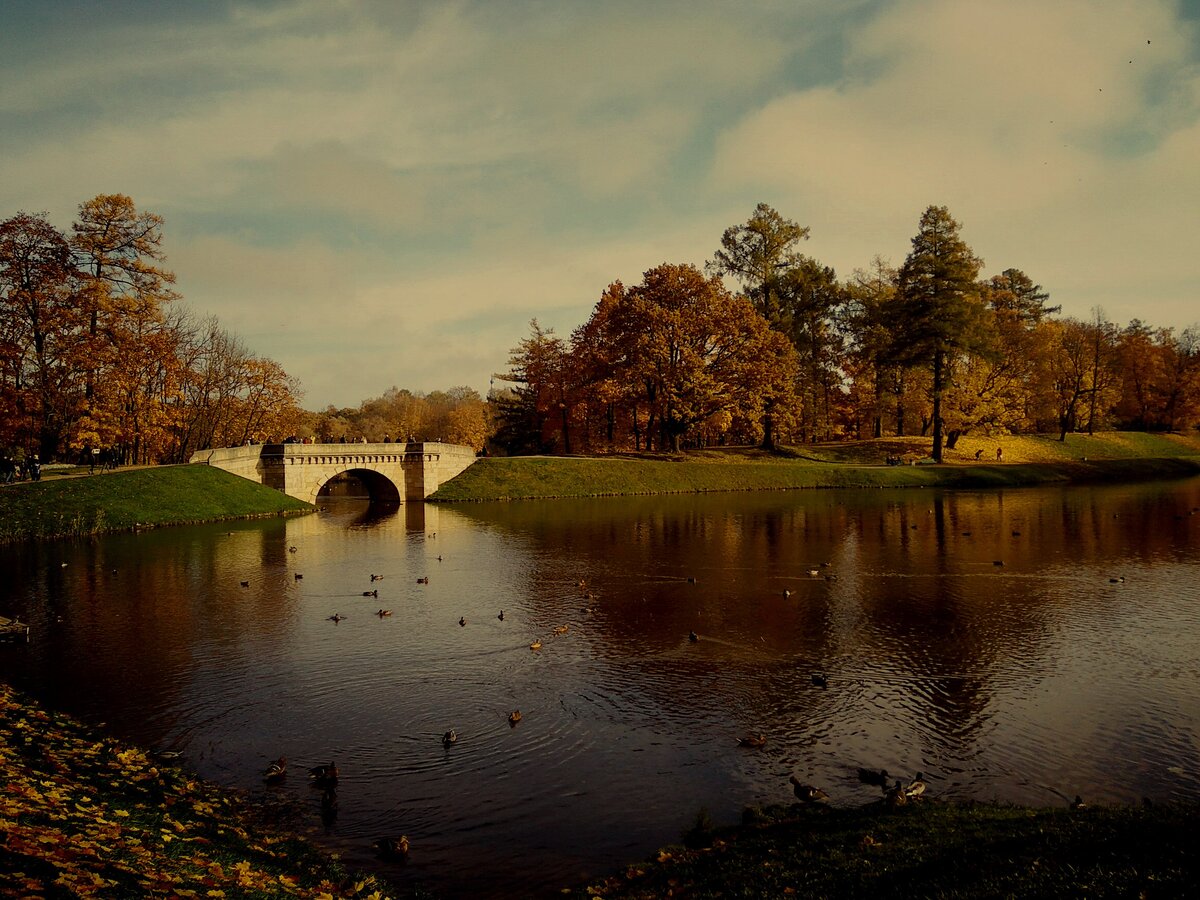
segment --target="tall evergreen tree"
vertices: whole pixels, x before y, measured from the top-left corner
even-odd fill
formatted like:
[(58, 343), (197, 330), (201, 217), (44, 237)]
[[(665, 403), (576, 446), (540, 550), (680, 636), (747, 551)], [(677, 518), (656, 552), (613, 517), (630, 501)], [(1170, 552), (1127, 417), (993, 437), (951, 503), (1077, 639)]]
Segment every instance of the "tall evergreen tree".
[(991, 339), (988, 312), (980, 299), (977, 281), (982, 262), (959, 235), (960, 224), (951, 217), (947, 207), (929, 206), (922, 215), (917, 235), (912, 239), (912, 248), (899, 273), (896, 328), (889, 354), (899, 363), (929, 367), (931, 375), (931, 398), (933, 406), (933, 460), (941, 463), (943, 446), (942, 398), (953, 381), (954, 362), (962, 354), (991, 355)]

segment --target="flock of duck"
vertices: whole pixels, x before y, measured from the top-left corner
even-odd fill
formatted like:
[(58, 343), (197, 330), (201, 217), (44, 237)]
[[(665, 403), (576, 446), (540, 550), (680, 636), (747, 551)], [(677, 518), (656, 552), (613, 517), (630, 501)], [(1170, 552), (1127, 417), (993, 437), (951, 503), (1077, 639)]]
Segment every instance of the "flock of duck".
[[(308, 770), (309, 783), (322, 791), (321, 806), (323, 820), (328, 824), (337, 816), (337, 785), (339, 772), (335, 763), (331, 762), (327, 765), (318, 765)], [(410, 839), (406, 834), (398, 837), (381, 837), (372, 844), (380, 857), (402, 862), (408, 859), (410, 848)], [(282, 756), (267, 766), (262, 778), (267, 785), (278, 785), (286, 779), (288, 769), (287, 756)], [(457, 731), (451, 728), (443, 734), (441, 740), (447, 750), (458, 741)], [(518, 708), (507, 715), (507, 723), (514, 729), (524, 716)], [(349, 617), (336, 612), (325, 619), (337, 624)], [(564, 624), (553, 629), (553, 634), (558, 637), (569, 632), (569, 625)], [(382, 618), (392, 616), (392, 610), (381, 608), (372, 614)], [(378, 598), (378, 588), (361, 592), (363, 597)], [(370, 582), (374, 583), (385, 579), (384, 574), (370, 573)], [(431, 582), (427, 575), (416, 578), (416, 584), (427, 585)], [(543, 642), (536, 640), (529, 645), (531, 650), (540, 650)], [(505, 621), (505, 613), (502, 608), (496, 617), (500, 621)], [(464, 628), (468, 623), (465, 616), (460, 618), (458, 624)], [(294, 581), (303, 580), (303, 574), (294, 572)], [(288, 552), (294, 554), (299, 550), (296, 546), (289, 546)], [(249, 587), (250, 581), (241, 581), (241, 587)], [(435, 558), (440, 562), (444, 559), (440, 555)], [(585, 587), (585, 582), (581, 581), (578, 586)], [(588, 607), (585, 612), (593, 611)]]

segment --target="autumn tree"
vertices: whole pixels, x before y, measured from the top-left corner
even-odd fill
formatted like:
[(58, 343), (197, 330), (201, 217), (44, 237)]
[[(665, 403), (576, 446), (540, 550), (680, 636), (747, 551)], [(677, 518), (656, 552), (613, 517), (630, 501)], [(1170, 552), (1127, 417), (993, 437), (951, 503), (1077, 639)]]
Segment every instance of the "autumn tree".
[(81, 397), (78, 374), (88, 354), (81, 341), (80, 314), (88, 288), (79, 277), (66, 238), (43, 217), (22, 213), (0, 224), (0, 402), (6, 418), (5, 438), (15, 444), (24, 434), (44, 460), (52, 457), (77, 416)]
[(924, 366), (930, 371), (933, 438), (932, 456), (937, 463), (943, 459), (943, 433), (942, 404), (945, 393), (953, 385), (954, 366), (960, 356), (967, 354), (985, 355), (992, 352), (987, 311), (980, 300), (977, 279), (982, 263), (959, 235), (959, 224), (950, 215), (946, 207), (929, 206), (922, 216), (917, 234), (912, 241), (912, 248), (899, 272), (895, 330), (890, 349), (891, 358), (902, 364)]
[(508, 390), (496, 393), (493, 398), (494, 416), (497, 423), (496, 442), (510, 453), (545, 453), (553, 449), (557, 442), (563, 453), (571, 453), (570, 428), (571, 377), (566, 342), (554, 334), (554, 329), (543, 329), (535, 318), (530, 323), (531, 335), (520, 342), (510, 353), (509, 371), (497, 377), (513, 385)]
[(797, 392), (801, 400), (801, 439), (830, 439), (836, 399), (841, 399), (842, 363), (844, 352), (844, 340), (837, 321), (843, 314), (847, 299), (846, 291), (838, 281), (834, 270), (809, 257), (799, 255), (792, 265), (781, 273), (778, 285), (784, 333), (789, 337), (797, 351), (800, 367)]
[(764, 407), (781, 403), (794, 396), (792, 388), (796, 374), (796, 356), (787, 339), (772, 330), (747, 299), (733, 296), (715, 276), (707, 278), (694, 266), (665, 264), (645, 272), (642, 283), (628, 290), (614, 283), (605, 293), (612, 343), (623, 348), (614, 363), (629, 386), (630, 394), (646, 407), (646, 449), (657, 432), (659, 447), (678, 451), (687, 434), (702, 423), (713, 424), (725, 412), (733, 419), (761, 419)]
[(799, 263), (800, 255), (795, 246), (808, 238), (810, 229), (784, 217), (766, 203), (759, 203), (747, 223), (726, 229), (721, 238), (722, 249), (717, 250), (707, 268), (712, 274), (732, 276), (771, 326), (783, 331), (787, 330), (786, 313), (782, 306), (778, 288), (782, 274)]
[(845, 320), (850, 341), (842, 360), (849, 379), (853, 422), (857, 434), (864, 418), (869, 422), (870, 437), (882, 437), (885, 409), (890, 402), (900, 405), (897, 416), (898, 434), (903, 434), (903, 404), (905, 367), (893, 362), (888, 353), (892, 338), (893, 304), (896, 298), (897, 271), (877, 255), (869, 270), (856, 269), (846, 285), (847, 304)]
[(132, 199), (122, 194), (100, 195), (80, 205), (71, 243), (77, 264), (92, 286), (85, 309), (90, 352), (86, 368), (86, 407), (83, 429), (105, 443), (123, 443), (135, 457), (145, 457), (143, 429), (159, 411), (146, 408), (153, 400), (155, 375), (171, 369), (173, 331), (165, 313), (165, 305), (178, 297), (171, 288), (175, 275), (159, 265), (163, 260), (161, 216), (138, 210)]

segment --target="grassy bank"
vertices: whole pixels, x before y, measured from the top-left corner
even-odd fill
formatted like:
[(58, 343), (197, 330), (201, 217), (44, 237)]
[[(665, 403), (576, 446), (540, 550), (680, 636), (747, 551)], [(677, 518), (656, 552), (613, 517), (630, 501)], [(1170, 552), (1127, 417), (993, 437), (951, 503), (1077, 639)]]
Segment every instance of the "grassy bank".
[(666, 848), (645, 863), (632, 865), (620, 874), (573, 892), (575, 897), (638, 898), (686, 897), (690, 898), (865, 897), (1179, 897), (1191, 895), (1200, 877), (1200, 857), (1193, 851), (1200, 836), (1200, 811), (1195, 804), (1161, 806), (1033, 809), (992, 804), (954, 805), (929, 801), (894, 809), (879, 805), (854, 809), (794, 806), (760, 813), (747, 825), (714, 833), (694, 832), (689, 844), (700, 849)]
[(205, 897), (383, 897), (382, 886), (372, 877), (356, 877), (306, 842), (265, 820), (263, 810), (140, 751), (98, 735), (72, 719), (50, 713), (0, 683), (0, 766), (5, 774), (0, 786), (0, 895), (34, 897), (129, 897), (152, 896)]
[[(837, 488), (921, 487), (979, 488), (1018, 487), (1050, 483), (1116, 481), (1177, 477), (1200, 473), (1200, 440), (1175, 436), (1117, 433), (1093, 436), (1071, 435), (1066, 442), (1039, 436), (1015, 436), (980, 440), (962, 439), (955, 450), (947, 452), (944, 465), (885, 465), (887, 457), (898, 457), (909, 463), (922, 461), (930, 446), (927, 439), (887, 439), (787, 448), (774, 455), (751, 449), (704, 450), (671, 456), (551, 457), (486, 458), (479, 461), (432, 495), (438, 501), (555, 498), (642, 494)], [(996, 462), (996, 447), (1002, 449), (1002, 461)], [(982, 450), (986, 454), (977, 462), (974, 453)]]
[(26, 482), (0, 487), (0, 543), (17, 540), (84, 536), (106, 532), (234, 518), (300, 513), (312, 507), (273, 489), (207, 466), (183, 465), (117, 471), (94, 476), (60, 477), (36, 483)]

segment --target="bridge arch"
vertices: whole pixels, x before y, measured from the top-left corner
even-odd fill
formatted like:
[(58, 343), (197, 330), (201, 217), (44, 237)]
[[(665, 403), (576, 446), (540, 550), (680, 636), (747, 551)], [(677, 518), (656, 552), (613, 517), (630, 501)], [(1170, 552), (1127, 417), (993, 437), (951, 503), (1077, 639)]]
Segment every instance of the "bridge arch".
[(332, 474), (317, 483), (314, 488), (313, 503), (323, 495), (328, 496), (328, 486), (342, 476), (352, 476), (363, 484), (372, 503), (391, 504), (399, 504), (402, 500), (403, 485), (397, 486), (391, 478), (372, 468), (351, 467)]

